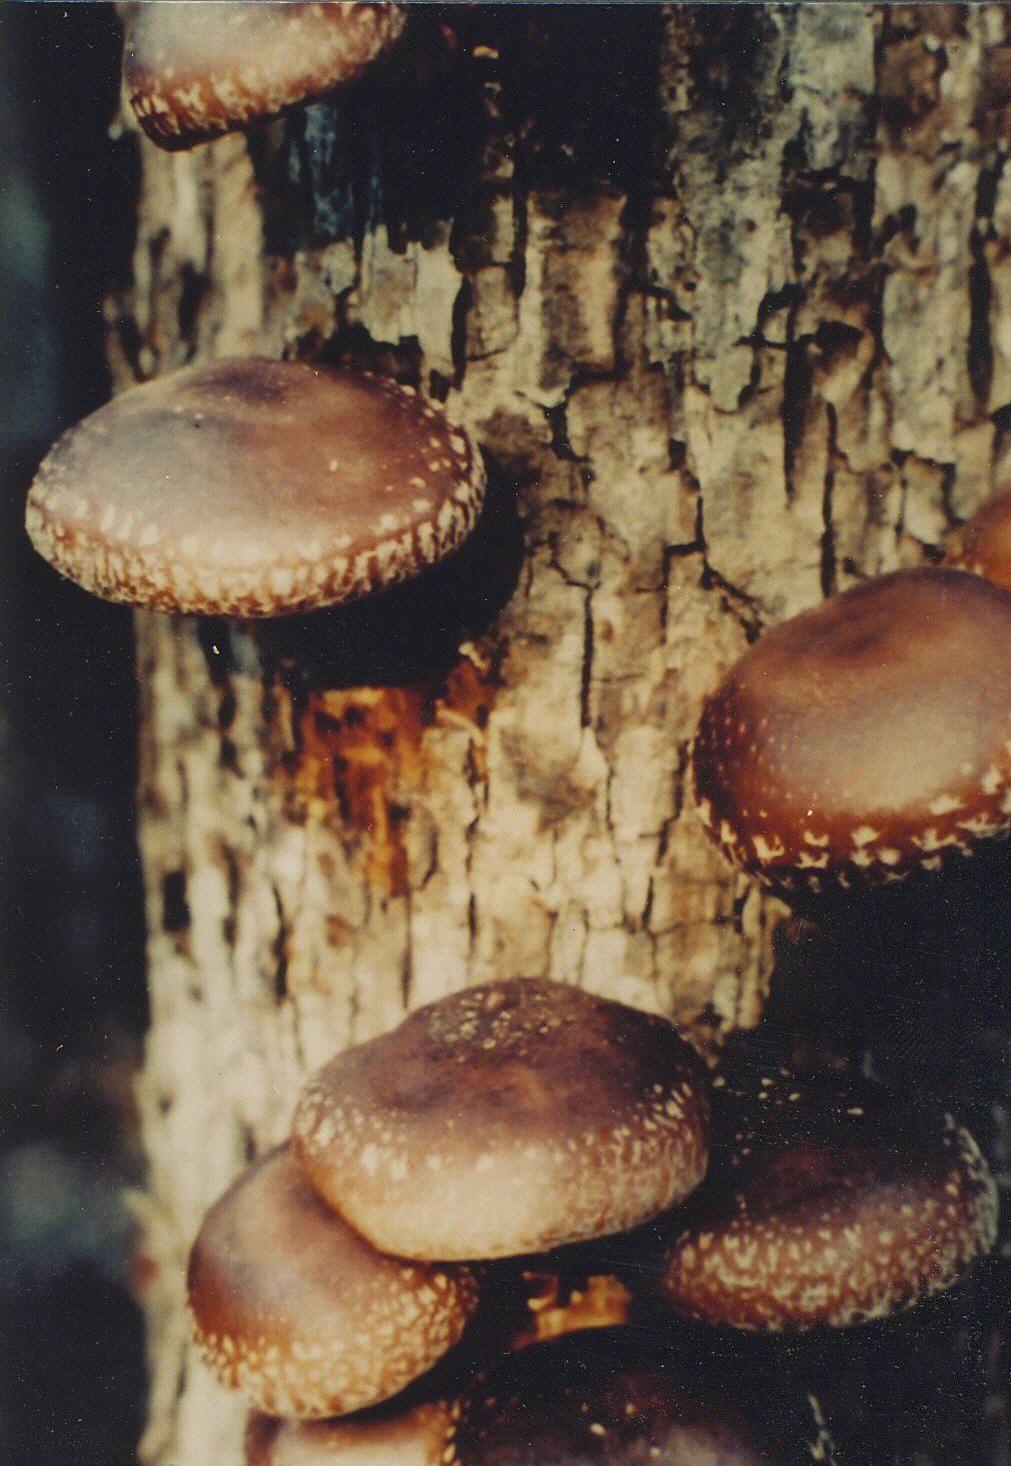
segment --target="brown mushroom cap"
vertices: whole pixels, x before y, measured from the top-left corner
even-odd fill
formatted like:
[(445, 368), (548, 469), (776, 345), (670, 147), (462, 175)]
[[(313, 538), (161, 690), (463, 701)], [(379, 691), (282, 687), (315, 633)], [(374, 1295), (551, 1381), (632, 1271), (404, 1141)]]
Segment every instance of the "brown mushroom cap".
[(407, 14), (402, 6), (388, 3), (290, 3), (286, 0), (216, 3), (192, 0), (185, 4), (149, 0), (138, 5), (128, 29), (123, 66), (131, 102), (142, 128), (155, 142), (167, 147), (187, 146), (281, 111), (286, 106), (316, 99), (336, 85), (356, 77), (399, 36)]
[(459, 1402), (442, 1466), (623, 1466), (780, 1466), (785, 1457), (771, 1454), (743, 1410), (716, 1399), (711, 1391), (693, 1383), (682, 1366), (638, 1329), (627, 1326), (571, 1334), (512, 1353), (474, 1383)]
[(744, 655), (705, 704), (694, 745), (694, 790), (703, 821), (729, 858), (788, 893), (895, 880), (917, 869), (938, 869), (944, 851), (968, 853), (982, 840), (1011, 830), (1011, 595), (957, 569), (898, 571), (863, 584), (769, 631)]
[(248, 1422), (246, 1434), (246, 1466), (346, 1466), (440, 1466), (450, 1424), (450, 1406), (443, 1402), (427, 1402), (406, 1409), (398, 1399), (339, 1419), (303, 1422), (253, 1415)]
[(970, 571), (1011, 592), (1011, 484), (1004, 486), (986, 500), (958, 531), (946, 559), (949, 565)]
[(844, 1326), (890, 1314), (955, 1283), (975, 1257), (994, 1246), (997, 1224), (997, 1195), (993, 1181), (972, 1137), (939, 1110), (914, 1105), (867, 1081), (797, 1078), (782, 1072), (721, 1084), (717, 1075), (713, 1096), (713, 1162), (705, 1184), (681, 1211), (664, 1220), (674, 1235), (664, 1258), (661, 1289), (677, 1310), (708, 1322), (755, 1330), (798, 1330), (821, 1324)]
[(465, 436), (410, 389), (382, 379), (301, 363), (252, 358), (191, 367), (127, 390), (63, 435), (43, 462), (30, 491), (26, 519), (33, 544), (56, 568), (98, 595), (163, 610), (242, 616), (276, 615), (330, 604), (403, 580), (434, 562), (465, 539), (477, 516), (483, 495), (482, 464)]
[(226, 1384), (243, 1392), (264, 1412), (308, 1419), (326, 1417), (361, 1409), (392, 1395), (429, 1368), (456, 1342), (477, 1300), (476, 1280), (467, 1268), (417, 1265), (379, 1254), (332, 1212), (309, 1187), (286, 1145), (253, 1166), (209, 1211), (191, 1252), (188, 1285), (196, 1339), (208, 1363)]
[(665, 1020), (557, 983), (519, 978), (468, 989), (414, 1012), (396, 1031), (341, 1054), (308, 1084), (297, 1108), (293, 1137), (297, 1153), (313, 1185), (378, 1247), (405, 1257), (489, 1258), (533, 1251), (626, 1229), (668, 1207), (698, 1184), (706, 1165), (707, 1083), (704, 1068), (694, 1051)]

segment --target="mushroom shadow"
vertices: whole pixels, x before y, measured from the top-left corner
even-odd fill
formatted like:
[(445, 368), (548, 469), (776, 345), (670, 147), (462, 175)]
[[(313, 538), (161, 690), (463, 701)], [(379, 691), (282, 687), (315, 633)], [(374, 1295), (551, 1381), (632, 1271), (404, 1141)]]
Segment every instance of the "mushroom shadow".
[(848, 1328), (819, 1327), (801, 1332), (761, 1334), (716, 1327), (675, 1317), (660, 1308), (643, 1308), (633, 1321), (652, 1335), (670, 1338), (686, 1369), (717, 1392), (734, 1382), (769, 1440), (781, 1447), (805, 1430), (806, 1403), (815, 1400), (834, 1443), (839, 1466), (894, 1466), (915, 1461), (920, 1466), (979, 1466), (990, 1459), (984, 1444), (988, 1426), (984, 1358), (988, 1333), (980, 1302), (988, 1296), (996, 1265), (986, 1259), (949, 1292), (924, 1300), (905, 1313)]
[(272, 618), (248, 624), (264, 660), (277, 666), (284, 681), (303, 692), (364, 686), (397, 686), (443, 674), (456, 661), (461, 643), (483, 634), (507, 604), (516, 588), (524, 557), (523, 527), (513, 490), (491, 462), (486, 462), (488, 481), (485, 502), (472, 533), (461, 546), (425, 572), (401, 584), (353, 602), (298, 616)]
[(1001, 838), (980, 847), (971, 857), (951, 855), (937, 874), (914, 874), (896, 885), (819, 901), (812, 897), (794, 906), (795, 916), (780, 925), (775, 937), (775, 970), (758, 1040), (787, 1064), (807, 1066), (839, 1060), (868, 1068), (885, 1082), (943, 1098), (960, 1112), (988, 1154), (994, 1102), (1006, 1107), (1011, 1088), (1011, 843)]
[(282, 130), (249, 130), (250, 154), (266, 200), (265, 235), (268, 251), (280, 255), (346, 238), (360, 240), (368, 229), (385, 223), (392, 245), (402, 249), (408, 240), (425, 240), (438, 222), (452, 219), (471, 190), (479, 159), (483, 121), (480, 74), (470, 57), (461, 57), (446, 32), (443, 14), (428, 13), (428, 7), (412, 7), (405, 30), (394, 49), (365, 75), (342, 86), (318, 102), (287, 113)]

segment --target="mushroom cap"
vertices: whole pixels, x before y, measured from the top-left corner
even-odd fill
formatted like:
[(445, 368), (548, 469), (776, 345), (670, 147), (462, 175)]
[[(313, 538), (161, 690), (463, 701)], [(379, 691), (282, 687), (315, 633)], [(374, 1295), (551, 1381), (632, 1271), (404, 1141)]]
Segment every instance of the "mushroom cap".
[(413, 1012), (395, 1031), (340, 1055), (309, 1082), (297, 1106), (293, 1137), (297, 1153), (313, 1185), (378, 1247), (408, 1258), (489, 1258), (536, 1251), (629, 1228), (671, 1205), (698, 1184), (706, 1166), (707, 1076), (699, 1058), (668, 1021), (559, 983), (515, 978), (465, 990)]
[(462, 542), (476, 519), (483, 496), (483, 466), (466, 437), (408, 386), (304, 363), (251, 358), (190, 367), (127, 390), (65, 433), (42, 462), (29, 494), (26, 521), (35, 548), (59, 570), (98, 595), (163, 610), (255, 617), (308, 610), (393, 584), (425, 568)]
[(983, 502), (978, 509), (959, 529), (946, 559), (949, 565), (972, 572), (1011, 592), (1011, 484), (1003, 486)]
[(788, 894), (894, 881), (918, 869), (937, 869), (948, 850), (968, 854), (982, 840), (1011, 830), (1011, 595), (966, 572), (946, 569), (896, 571), (852, 589), (767, 632), (735, 665), (704, 706), (693, 750), (695, 796), (704, 822), (729, 859)]
[(213, 3), (191, 0), (186, 5), (148, 1), (138, 5), (128, 29), (123, 69), (131, 102), (141, 127), (156, 143), (169, 148), (184, 147), (279, 112), (288, 105), (314, 100), (338, 84), (356, 77), (399, 36), (407, 14), (401, 5), (385, 3), (290, 3), (286, 0), (258, 0), (254, 3)]
[(632, 1326), (572, 1333), (551, 1341), (534, 1344), (508, 1356), (474, 1383), (461, 1399), (442, 1460), (444, 1466), (634, 1466), (775, 1466), (782, 1458), (771, 1456), (742, 1410), (717, 1400), (711, 1391), (693, 1384), (674, 1358)]
[(681, 1211), (664, 1220), (673, 1235), (662, 1266), (661, 1292), (678, 1311), (711, 1323), (762, 1331), (797, 1330), (820, 1324), (845, 1326), (890, 1314), (955, 1283), (975, 1257), (992, 1248), (997, 1230), (997, 1192), (973, 1138), (938, 1108), (917, 1106), (866, 1080), (798, 1077), (779, 1071), (723, 1082), (716, 1076), (713, 1094), (713, 1161), (705, 1184)]
[(246, 1466), (428, 1466), (440, 1466), (450, 1424), (450, 1406), (444, 1402), (425, 1402), (406, 1409), (398, 1399), (339, 1419), (310, 1421), (283, 1420), (255, 1414), (248, 1421), (245, 1446)]
[(244, 1392), (261, 1411), (305, 1419), (322, 1418), (361, 1409), (389, 1397), (427, 1370), (456, 1342), (477, 1300), (476, 1281), (467, 1267), (420, 1265), (381, 1255), (326, 1206), (307, 1184), (287, 1145), (254, 1164), (208, 1212), (189, 1257), (188, 1291), (197, 1342), (206, 1360), (225, 1384)]

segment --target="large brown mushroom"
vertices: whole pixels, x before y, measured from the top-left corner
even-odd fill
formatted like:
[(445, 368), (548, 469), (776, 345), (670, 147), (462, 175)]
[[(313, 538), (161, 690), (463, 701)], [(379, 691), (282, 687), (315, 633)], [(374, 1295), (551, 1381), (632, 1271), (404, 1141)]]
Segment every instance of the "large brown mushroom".
[(713, 1163), (704, 1185), (684, 1207), (663, 1220), (670, 1238), (661, 1272), (661, 1292), (678, 1311), (710, 1323), (762, 1331), (799, 1330), (822, 1324), (844, 1326), (890, 1314), (957, 1282), (974, 1259), (992, 1248), (998, 1227), (995, 1184), (971, 1136), (938, 1108), (915, 1104), (869, 1081), (828, 1076), (799, 1079), (785, 1071), (715, 1079), (713, 1095)]
[(415, 1011), (393, 1032), (340, 1055), (309, 1082), (298, 1105), (293, 1133), (296, 1150), (313, 1185), (360, 1231), (383, 1250), (420, 1258), (488, 1258), (536, 1251), (629, 1228), (673, 1204), (699, 1183), (706, 1164), (707, 1083), (702, 1061), (667, 1021), (562, 984), (520, 978), (471, 988)]
[(947, 852), (970, 854), (981, 842), (1011, 831), (1011, 595), (966, 572), (949, 569), (897, 571), (850, 590), (766, 633), (737, 663), (705, 704), (694, 745), (694, 784), (699, 811), (710, 832), (730, 859), (789, 895), (894, 881), (917, 870), (938, 870)]
[(330, 1209), (309, 1186), (286, 1146), (256, 1163), (209, 1211), (194, 1245), (189, 1263), (188, 1288), (197, 1341), (205, 1358), (224, 1383), (245, 1393), (262, 1412), (299, 1418), (323, 1418), (362, 1409), (393, 1395), (432, 1366), (457, 1340), (478, 1299), (474, 1274), (462, 1265), (420, 1265), (381, 1255)]
[(341, 0), (337, 3), (295, 3), (291, 0), (231, 0), (226, 4), (195, 0), (182, 4), (143, 0), (130, 16), (124, 56), (124, 72), (131, 103), (143, 129), (156, 143), (169, 148), (185, 147), (277, 113), (287, 106), (316, 99), (337, 85), (356, 77), (399, 36), (407, 14), (402, 5)]
[(28, 498), (26, 524), (36, 549), (60, 571), (100, 596), (163, 610), (254, 617), (309, 610), (399, 582), (433, 563), (465, 539), (481, 508), (484, 480), (480, 459), (466, 437), (411, 389), (380, 378), (307, 364), (251, 358), (187, 368), (127, 390), (64, 434), (41, 464)]

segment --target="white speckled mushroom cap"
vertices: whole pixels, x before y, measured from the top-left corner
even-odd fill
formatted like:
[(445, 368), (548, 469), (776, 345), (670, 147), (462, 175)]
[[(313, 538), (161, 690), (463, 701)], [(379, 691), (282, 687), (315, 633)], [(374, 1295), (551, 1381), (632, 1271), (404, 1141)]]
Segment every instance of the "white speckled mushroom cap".
[(918, 870), (937, 870), (946, 852), (970, 853), (981, 841), (1011, 831), (1011, 595), (968, 573), (946, 568), (898, 571), (865, 583), (767, 632), (737, 663), (705, 704), (694, 744), (693, 767), (697, 805), (708, 830), (731, 860), (788, 895), (891, 882)]
[(696, 1054), (667, 1021), (563, 984), (516, 978), (465, 990), (414, 1012), (393, 1032), (341, 1054), (307, 1085), (297, 1108), (292, 1139), (311, 1184), (376, 1246), (409, 1258), (490, 1258), (535, 1251), (627, 1229), (664, 1209), (696, 1186), (705, 1169), (708, 1108), (706, 1071)]
[(191, 1253), (187, 1285), (196, 1338), (204, 1357), (224, 1383), (243, 1392), (263, 1412), (297, 1418), (323, 1418), (358, 1410), (390, 1397), (428, 1369), (456, 1342), (478, 1298), (475, 1278), (465, 1266), (424, 1266), (379, 1254), (321, 1201), (305, 1180), (286, 1146), (259, 1161), (209, 1210)]
[(143, 0), (133, 13), (125, 45), (124, 72), (132, 106), (144, 131), (163, 147), (184, 147), (281, 111), (287, 106), (316, 99), (336, 85), (356, 77), (399, 36), (407, 14), (401, 5), (386, 3), (292, 3), (288, 0), (228, 0), (227, 4), (193, 0), (183, 3)]
[(974, 1259), (994, 1246), (997, 1227), (997, 1188), (972, 1137), (938, 1109), (917, 1105), (867, 1081), (796, 1077), (779, 1070), (773, 1075), (714, 1079), (712, 1162), (705, 1184), (684, 1208), (664, 1220), (671, 1237), (662, 1272), (661, 1292), (677, 1310), (707, 1322), (754, 1330), (798, 1330), (821, 1324), (844, 1326), (887, 1315), (954, 1284)]
[(306, 1422), (253, 1415), (248, 1422), (245, 1445), (246, 1466), (441, 1466), (452, 1411), (448, 1403), (435, 1401), (405, 1407), (398, 1397), (379, 1406), (341, 1418)]
[(42, 463), (29, 493), (25, 522), (36, 549), (60, 571), (99, 596), (164, 610), (252, 617), (302, 611), (352, 598), (403, 580), (437, 561), (467, 537), (481, 506), (484, 482), (481, 461), (467, 438), (411, 389), (379, 378), (300, 363), (251, 358), (188, 368), (127, 390), (64, 434)]

